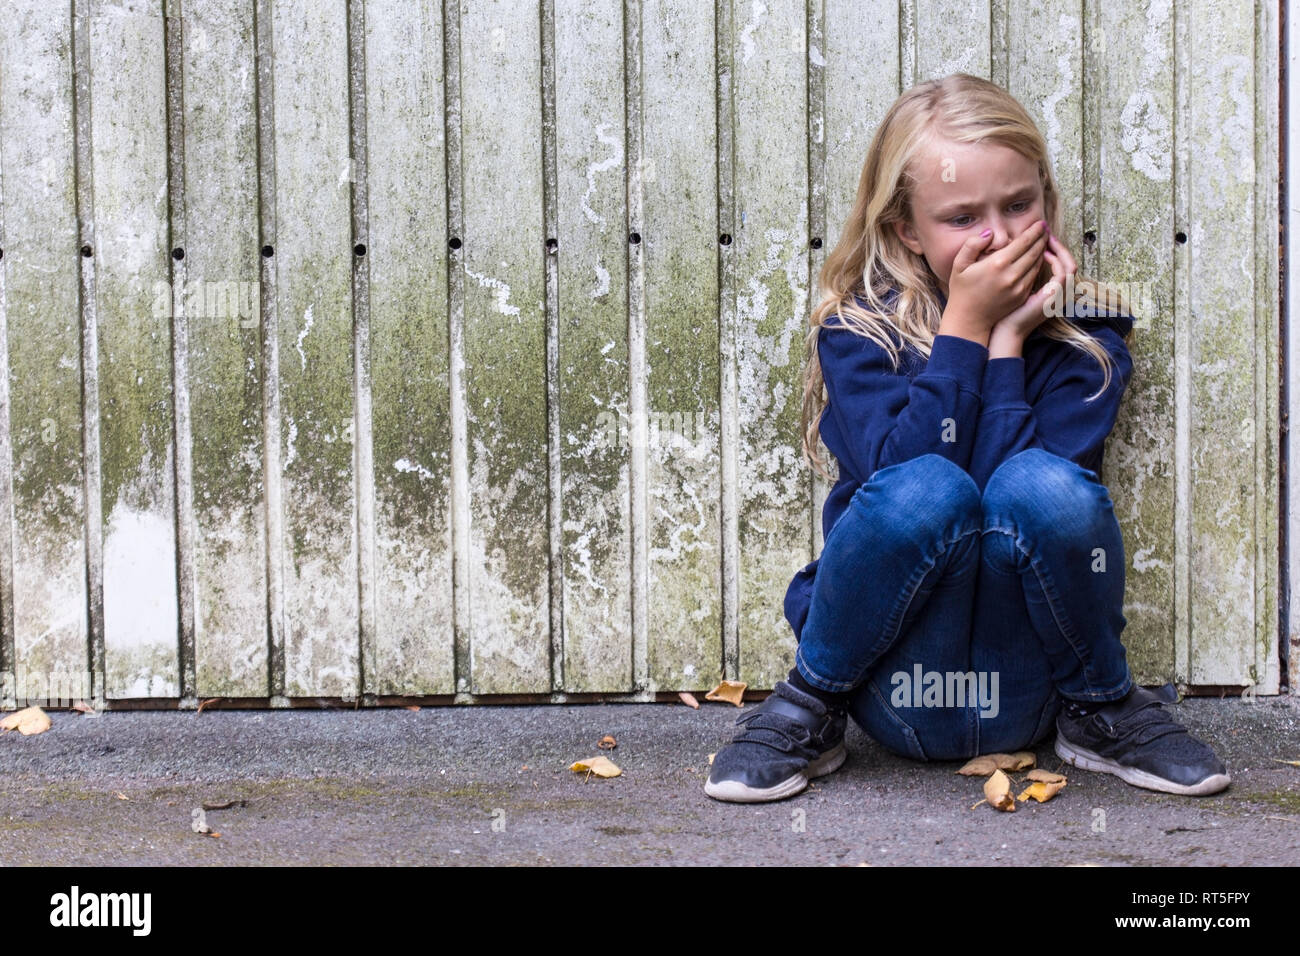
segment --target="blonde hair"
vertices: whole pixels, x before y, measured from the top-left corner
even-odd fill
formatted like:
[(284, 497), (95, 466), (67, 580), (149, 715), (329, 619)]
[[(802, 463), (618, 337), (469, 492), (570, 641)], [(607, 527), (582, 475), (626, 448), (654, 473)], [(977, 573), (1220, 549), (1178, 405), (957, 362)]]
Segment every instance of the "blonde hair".
[[(901, 95), (889, 108), (872, 139), (861, 174), (855, 203), (836, 245), (827, 256), (819, 276), (821, 300), (812, 312), (806, 340), (807, 363), (803, 375), (802, 439), (804, 456), (825, 479), (832, 480), (817, 450), (820, 420), (828, 402), (817, 349), (819, 329), (835, 313), (849, 330), (868, 337), (889, 352), (896, 372), (904, 342), (927, 359), (942, 316), (938, 289), (926, 261), (901, 242), (891, 223), (911, 221), (915, 164), (935, 135), (961, 143), (994, 143), (1009, 147), (1037, 164), (1044, 201), (1044, 216), (1053, 234), (1061, 233), (1060, 201), (1046, 143), (1029, 114), (1013, 96), (988, 80), (957, 72), (944, 78), (923, 82)], [(1099, 395), (1110, 385), (1112, 361), (1106, 349), (1093, 337), (1061, 316), (1051, 316), (1038, 327), (1042, 334), (1085, 351), (1101, 364), (1105, 377)], [(1074, 305), (1092, 307), (1116, 305), (1127, 315), (1130, 307), (1118, 290), (1076, 273)], [(1045, 259), (1033, 287), (1039, 290), (1052, 276), (1050, 264)], [(881, 298), (892, 291), (898, 294), (889, 306)], [(864, 309), (856, 297), (864, 299), (870, 308)], [(903, 339), (897, 345), (891, 331)]]

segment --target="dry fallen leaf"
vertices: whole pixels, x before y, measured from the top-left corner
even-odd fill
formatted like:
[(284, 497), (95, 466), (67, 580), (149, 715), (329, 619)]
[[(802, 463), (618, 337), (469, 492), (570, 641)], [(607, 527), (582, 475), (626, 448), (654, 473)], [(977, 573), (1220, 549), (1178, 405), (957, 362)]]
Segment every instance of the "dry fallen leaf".
[(406, 705), (405, 709), (412, 711), (417, 711), (421, 710), (420, 705)]
[(985, 796), (990, 805), (999, 810), (1012, 812), (1016, 809), (1015, 800), (1010, 791), (1010, 780), (1002, 770), (998, 769), (985, 782), (983, 788)]
[(619, 776), (623, 771), (605, 756), (598, 756), (579, 761), (571, 765), (570, 770), (577, 772), (593, 773), (601, 777), (607, 778)]
[(743, 695), (748, 683), (728, 680), (723, 680), (712, 690), (706, 694), (706, 700), (718, 700), (731, 703), (738, 707), (743, 706)]
[(125, 794), (120, 791), (116, 791), (115, 795), (118, 799), (125, 800), (130, 799)]
[(708, 762), (711, 766), (713, 763), (715, 755), (716, 757), (716, 752), (708, 754)]
[(87, 714), (95, 714), (94, 708), (87, 704), (82, 700), (78, 700), (72, 705), (72, 709)]
[(695, 709), (699, 709), (699, 703), (692, 693), (682, 691), (678, 696), (683, 703)]
[(1066, 786), (1066, 779), (1062, 778), (1056, 782), (1034, 782), (1019, 795), (1018, 799), (1023, 802), (1031, 798), (1040, 803), (1050, 800)]
[(1005, 770), (1016, 771), (1035, 766), (1036, 758), (1032, 752), (1022, 751), (1014, 754), (997, 753), (979, 756), (971, 760), (956, 772), (963, 775), (974, 776), (987, 776), (998, 770)]
[(1278, 758), (1269, 758), (1277, 762), (1296, 767), (1300, 767), (1300, 760), (1286, 760)]
[(614, 749), (617, 745), (616, 739), (612, 735), (606, 734), (598, 741), (597, 745), (599, 749)]
[(1066, 781), (1066, 777), (1058, 773), (1051, 772), (1044, 769), (1033, 769), (1026, 774), (1026, 778), (1030, 780), (1039, 781), (1051, 784), (1056, 783), (1060, 783), (1064, 785)]
[(220, 697), (215, 697), (213, 698), (206, 699), (199, 704), (196, 710), (196, 714), (201, 713), (206, 706), (221, 699)]
[(47, 714), (38, 706), (31, 706), (10, 714), (0, 721), (0, 729), (7, 731), (17, 729), (22, 735), (30, 735), (44, 732), (50, 728), (51, 722)]

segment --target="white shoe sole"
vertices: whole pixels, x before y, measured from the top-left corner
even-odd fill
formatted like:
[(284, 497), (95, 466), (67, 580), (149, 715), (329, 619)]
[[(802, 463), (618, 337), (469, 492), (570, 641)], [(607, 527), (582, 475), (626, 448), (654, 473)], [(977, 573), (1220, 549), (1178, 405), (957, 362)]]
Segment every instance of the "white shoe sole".
[(810, 780), (836, 771), (845, 761), (847, 753), (843, 740), (838, 745), (813, 761), (803, 770), (796, 773), (786, 780), (767, 788), (756, 788), (748, 786), (742, 782), (732, 780), (715, 783), (711, 780), (707, 780), (704, 788), (707, 795), (719, 800), (733, 802), (764, 802), (784, 799), (802, 792), (808, 785)]
[(1227, 773), (1215, 774), (1194, 785), (1181, 785), (1134, 767), (1122, 765), (1068, 742), (1058, 733), (1055, 744), (1055, 753), (1069, 764), (1088, 770), (1113, 774), (1131, 785), (1146, 789), (1179, 795), (1198, 796), (1217, 793), (1230, 785), (1230, 777)]

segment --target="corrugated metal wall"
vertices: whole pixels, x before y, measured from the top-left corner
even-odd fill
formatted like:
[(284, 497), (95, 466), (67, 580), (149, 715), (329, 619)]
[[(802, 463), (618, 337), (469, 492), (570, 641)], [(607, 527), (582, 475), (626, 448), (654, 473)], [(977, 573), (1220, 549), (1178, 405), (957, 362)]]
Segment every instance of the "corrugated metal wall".
[(847, 215), (873, 127), (902, 88), (961, 69), (1007, 86), (1041, 122), (1066, 197), (1066, 237), (1084, 272), (1145, 289), (1153, 307), (1135, 337), (1136, 379), (1108, 451), (1106, 475), (1127, 541), (1129, 655), (1139, 679), (1278, 689), (1278, 8), (1267, 3), (822, 0), (581, 2), (354, 0), (0, 0), (0, 509), (13, 520), (0, 540), (0, 663), (6, 708), (86, 672), (110, 699), (328, 696), (628, 693), (707, 688), (724, 676), (768, 688), (791, 666), (794, 644), (780, 605), (790, 576), (819, 551), (823, 487), (799, 461), (799, 373), (815, 274)]

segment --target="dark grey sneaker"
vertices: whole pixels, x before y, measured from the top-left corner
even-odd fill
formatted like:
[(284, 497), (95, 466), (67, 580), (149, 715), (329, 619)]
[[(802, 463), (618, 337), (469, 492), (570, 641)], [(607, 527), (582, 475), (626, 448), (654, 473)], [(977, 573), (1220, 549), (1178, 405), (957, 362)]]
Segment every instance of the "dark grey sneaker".
[(827, 707), (823, 702), (783, 681), (779, 681), (770, 696), (754, 710), (738, 719), (735, 724), (743, 727), (726, 747), (716, 755), (705, 788), (706, 794), (718, 800), (737, 802), (758, 802), (778, 800), (797, 794), (807, 787), (810, 779), (831, 773), (842, 765), (846, 757), (844, 742), (846, 716), (843, 709)]
[(1088, 716), (1067, 701), (1057, 719), (1056, 754), (1070, 764), (1089, 770), (1111, 773), (1137, 787), (1182, 795), (1205, 795), (1218, 792), (1230, 785), (1230, 778), (1224, 765), (1207, 745), (1192, 736), (1164, 710), (1161, 697), (1137, 685), (1125, 699), (1107, 704)]

